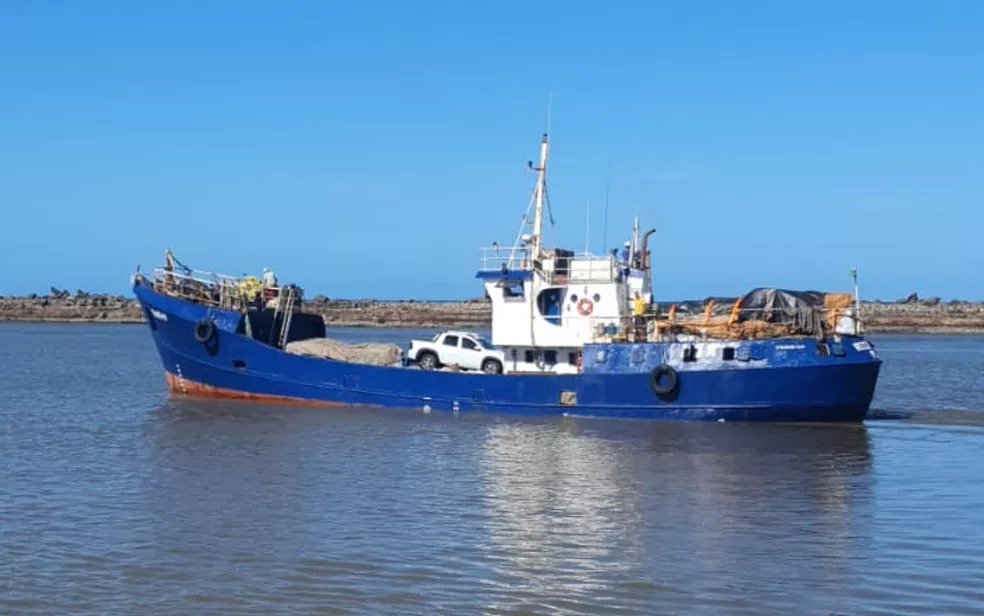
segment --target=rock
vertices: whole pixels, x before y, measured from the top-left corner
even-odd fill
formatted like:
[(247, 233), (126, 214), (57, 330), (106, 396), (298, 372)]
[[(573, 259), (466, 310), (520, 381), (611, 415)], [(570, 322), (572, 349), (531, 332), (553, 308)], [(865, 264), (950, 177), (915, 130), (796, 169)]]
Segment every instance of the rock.
[[(419, 300), (383, 301), (369, 299), (343, 300), (318, 295), (301, 303), (301, 310), (321, 315), (330, 326), (375, 326), (452, 328), (487, 328), (491, 320), (491, 305), (488, 300), (478, 297), (448, 302), (435, 302)], [(922, 301), (912, 300), (913, 294), (904, 300), (878, 303), (874, 301), (862, 302), (862, 315), (867, 331), (878, 332), (898, 331), (961, 332), (984, 332), (984, 303), (955, 300), (944, 302), (935, 296)], [(80, 297), (72, 296), (63, 290), (52, 287), (49, 295), (42, 297), (34, 294), (24, 297), (0, 297), (0, 321), (82, 321), (105, 322), (143, 322), (143, 313), (135, 299), (117, 295), (81, 292)]]
[[(0, 298), (0, 321), (98, 321), (121, 322), (139, 322), (143, 320), (143, 315), (138, 303), (133, 299), (127, 299), (119, 295), (119, 301), (114, 301), (111, 295), (83, 293), (81, 297), (75, 297), (63, 290), (53, 287), (48, 295), (40, 296), (33, 294), (23, 297), (14, 297)], [(91, 310), (95, 306), (101, 310)]]

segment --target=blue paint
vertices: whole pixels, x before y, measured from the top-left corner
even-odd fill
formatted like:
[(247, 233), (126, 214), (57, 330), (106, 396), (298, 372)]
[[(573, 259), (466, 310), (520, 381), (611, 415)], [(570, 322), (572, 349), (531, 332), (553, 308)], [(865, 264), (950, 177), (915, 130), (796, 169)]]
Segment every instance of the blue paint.
[[(357, 405), (454, 411), (656, 419), (754, 421), (859, 421), (865, 416), (873, 396), (881, 361), (868, 351), (855, 348), (858, 338), (843, 337), (843, 356), (818, 353), (816, 340), (797, 338), (738, 342), (734, 360), (705, 355), (729, 345), (699, 346), (696, 361), (685, 361), (684, 350), (690, 343), (590, 344), (583, 348), (583, 373), (575, 375), (496, 375), (427, 371), (411, 368), (370, 366), (289, 354), (238, 332), (242, 315), (162, 295), (139, 283), (133, 289), (148, 317), (149, 327), (166, 371), (198, 383), (241, 392)], [(657, 396), (650, 385), (651, 370), (662, 363), (672, 366), (678, 373), (678, 388), (671, 395)], [(216, 337), (205, 345), (193, 337), (194, 324), (204, 317), (216, 322)], [(573, 404), (560, 403), (574, 394)]]
[(475, 277), (479, 279), (498, 279), (519, 281), (531, 279), (532, 275), (532, 270), (512, 270), (506, 269), (499, 271), (481, 271), (477, 272)]

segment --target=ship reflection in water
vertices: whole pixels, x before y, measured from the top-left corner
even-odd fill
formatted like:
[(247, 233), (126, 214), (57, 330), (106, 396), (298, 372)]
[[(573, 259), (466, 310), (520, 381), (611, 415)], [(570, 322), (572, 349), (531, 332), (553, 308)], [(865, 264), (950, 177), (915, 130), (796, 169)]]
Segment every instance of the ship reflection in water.
[[(326, 606), (358, 612), (422, 613), (445, 610), (449, 613), (811, 613), (850, 612), (850, 602), (865, 594), (872, 553), (872, 477), (867, 427), (859, 425), (789, 425), (672, 423), (383, 412), (362, 409), (314, 410), (216, 402), (171, 401), (146, 420), (153, 471), (143, 490), (144, 559), (158, 585), (179, 575), (193, 597), (260, 611), (287, 604), (303, 609)], [(268, 580), (262, 588), (246, 588), (238, 580)]]
[(725, 424), (650, 424), (566, 420), (558, 425), (501, 424), (489, 428), (481, 467), (486, 489), (487, 533), (499, 563), (498, 574), (534, 605), (587, 609), (620, 608), (644, 611), (655, 609), (652, 602), (669, 601), (680, 610), (712, 605), (742, 606), (741, 594), (750, 590), (748, 608), (765, 603), (791, 611), (834, 606), (818, 590), (848, 587), (864, 571), (854, 568), (870, 536), (871, 490), (869, 440), (865, 426), (748, 426)]
[(8, 369), (0, 415), (0, 614), (504, 614), (980, 614), (984, 599), (984, 488), (980, 479), (984, 448), (984, 398), (976, 376), (984, 369), (984, 338), (890, 337), (878, 343), (890, 366), (877, 408), (910, 418), (840, 426), (665, 423), (342, 409), (330, 410), (167, 398), (161, 377), (147, 381), (159, 362), (143, 327), (8, 325), (1, 329), (0, 359)]

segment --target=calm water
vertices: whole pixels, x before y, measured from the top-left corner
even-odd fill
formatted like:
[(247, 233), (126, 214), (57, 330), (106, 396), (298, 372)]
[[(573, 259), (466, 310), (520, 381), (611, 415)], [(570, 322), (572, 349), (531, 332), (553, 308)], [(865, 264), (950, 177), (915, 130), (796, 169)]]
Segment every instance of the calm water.
[[(4, 325), (0, 335), (0, 613), (185, 614), (354, 613), (631, 614), (981, 614), (984, 609), (984, 396), (984, 338), (873, 337), (886, 362), (876, 401), (876, 418), (860, 426), (781, 426), (661, 424), (620, 421), (510, 418), (393, 411), (287, 409), (242, 403), (169, 401), (149, 333), (141, 326)], [(351, 339), (395, 336), (394, 332), (343, 331)]]

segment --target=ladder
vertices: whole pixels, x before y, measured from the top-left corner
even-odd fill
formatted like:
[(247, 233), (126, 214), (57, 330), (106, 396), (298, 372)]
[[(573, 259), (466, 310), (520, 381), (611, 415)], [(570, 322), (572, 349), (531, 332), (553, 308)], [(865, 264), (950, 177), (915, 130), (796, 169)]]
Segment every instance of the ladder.
[[(278, 305), (274, 317), (274, 323), (275, 325), (278, 312), (281, 315), (282, 321), (278, 339), (278, 348), (283, 349), (286, 345), (290, 329), (291, 322), (294, 310), (295, 297), (293, 287), (288, 286), (286, 287), (281, 287), (281, 293), (278, 299)], [(286, 288), (286, 299), (283, 292)]]

